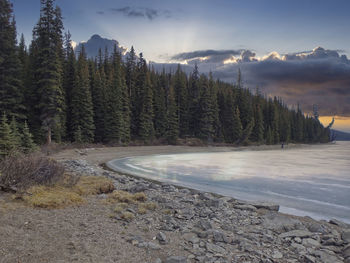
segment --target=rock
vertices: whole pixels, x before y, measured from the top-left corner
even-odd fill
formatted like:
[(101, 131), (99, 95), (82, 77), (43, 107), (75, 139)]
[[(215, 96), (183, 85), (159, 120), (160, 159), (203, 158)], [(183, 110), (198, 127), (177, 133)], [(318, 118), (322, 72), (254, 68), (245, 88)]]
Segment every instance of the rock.
[(350, 243), (350, 230), (345, 230), (347, 231), (343, 231), (341, 235), (342, 240), (346, 243)]
[(235, 205), (234, 208), (242, 210), (251, 211), (256, 211), (257, 209), (257, 208), (251, 205)]
[(159, 243), (164, 245), (165, 244), (167, 243), (167, 239), (165, 234), (162, 232), (160, 232), (156, 235), (156, 239), (160, 242)]
[(278, 232), (284, 232), (293, 230), (298, 229), (305, 229), (305, 228), (300, 221), (300, 220), (294, 218), (288, 217), (290, 216), (280, 214), (275, 212), (270, 212), (262, 217), (263, 221), (262, 220), (262, 225), (264, 228)]
[(279, 259), (283, 258), (283, 254), (277, 250), (274, 250), (272, 254), (272, 258), (275, 259)]
[(291, 230), (293, 231), (286, 232), (279, 235), (280, 238), (294, 237), (298, 237), (302, 238), (311, 237), (312, 235), (312, 233), (308, 231), (302, 230)]
[(303, 258), (305, 263), (316, 263), (317, 262), (315, 257), (309, 255), (305, 255)]
[(153, 262), (156, 263), (162, 263), (161, 259), (159, 258), (158, 258)]
[(311, 238), (305, 238), (304, 240), (303, 238), (302, 244), (307, 247), (319, 247), (320, 245), (321, 244), (317, 241)]
[(346, 258), (350, 258), (350, 246), (346, 248), (343, 252), (343, 256)]
[(182, 256), (170, 256), (172, 257), (168, 257), (165, 262), (166, 263), (186, 263), (188, 262), (186, 257)]
[(228, 243), (229, 241), (225, 234), (219, 231), (213, 231), (213, 238), (215, 242), (221, 242)]
[(216, 253), (225, 254), (226, 250), (220, 246), (207, 242), (206, 244), (206, 248), (209, 252), (214, 253)]
[(274, 211), (279, 211), (279, 205), (273, 203), (263, 202), (254, 202), (249, 204), (257, 208), (258, 209), (264, 209)]
[(159, 250), (162, 248), (157, 244), (152, 242), (148, 242), (147, 244), (147, 248), (154, 250)]
[(142, 192), (147, 190), (149, 189), (149, 185), (144, 183), (139, 183), (135, 185), (130, 188), (129, 191), (132, 193)]
[(343, 228), (349, 228), (349, 225), (343, 222), (336, 219), (332, 219), (328, 222), (331, 224), (333, 224), (339, 226)]
[(212, 227), (211, 223), (207, 220), (201, 219), (196, 225), (196, 226), (205, 231), (211, 229)]

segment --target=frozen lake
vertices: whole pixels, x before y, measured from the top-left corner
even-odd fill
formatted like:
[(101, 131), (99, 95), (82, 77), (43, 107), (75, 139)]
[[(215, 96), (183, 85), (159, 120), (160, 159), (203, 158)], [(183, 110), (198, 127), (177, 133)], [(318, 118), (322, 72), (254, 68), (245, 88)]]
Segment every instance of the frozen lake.
[(325, 219), (336, 218), (350, 224), (350, 142), (338, 142), (334, 144), (307, 146), (301, 148), (255, 151), (238, 151), (207, 153), (157, 155), (134, 157), (120, 159), (109, 162), (109, 166), (121, 172), (179, 185), (230, 196), (244, 200), (271, 201), (281, 205), (280, 212), (303, 216), (307, 215), (317, 219)]

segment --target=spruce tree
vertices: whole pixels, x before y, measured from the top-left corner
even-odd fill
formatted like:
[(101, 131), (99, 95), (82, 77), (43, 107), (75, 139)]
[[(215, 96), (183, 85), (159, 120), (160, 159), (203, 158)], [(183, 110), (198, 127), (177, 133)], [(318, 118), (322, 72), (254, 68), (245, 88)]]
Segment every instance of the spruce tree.
[(201, 92), (199, 103), (199, 115), (198, 132), (197, 130), (198, 137), (208, 142), (212, 142), (215, 132), (213, 123), (214, 121), (214, 115), (212, 102), (211, 97), (210, 89), (209, 85), (208, 80), (203, 74), (200, 78), (200, 82)]
[(175, 100), (174, 88), (171, 86), (169, 90), (168, 100), (167, 119), (167, 124), (166, 137), (169, 144), (176, 144), (179, 132), (178, 122), (177, 113), (177, 108)]
[(3, 113), (0, 125), (0, 158), (4, 157), (11, 153), (15, 146), (13, 143), (13, 142), (10, 125), (8, 124), (8, 120), (6, 115), (7, 114)]
[(60, 18), (55, 9), (53, 0), (41, 0), (41, 8), (39, 21), (33, 32), (33, 45), (35, 45), (37, 54), (34, 58), (36, 67), (35, 78), (36, 95), (39, 99), (37, 107), (39, 109), (42, 128), (46, 131), (46, 143), (50, 145), (52, 138), (52, 133), (55, 132), (55, 136), (59, 138), (62, 130), (62, 115), (64, 111), (64, 95), (62, 85), (62, 65), (61, 54), (57, 51), (59, 51), (57, 40), (60, 36), (59, 35), (58, 26)]
[(75, 78), (74, 85), (72, 92), (72, 104), (71, 129), (75, 138), (79, 128), (81, 133), (81, 142), (86, 143), (93, 142), (94, 136), (94, 130), (95, 128), (93, 118), (93, 108), (90, 89), (89, 78), (89, 71), (84, 47), (82, 47), (78, 60), (77, 65)]
[[(154, 72), (151, 73), (153, 81), (152, 80), (152, 85), (154, 85), (154, 118), (155, 136), (158, 138), (164, 137), (165, 133), (167, 129), (167, 121), (166, 98), (166, 89), (168, 89), (169, 83), (167, 76), (167, 75), (163, 69), (163, 72), (158, 78)], [(168, 103), (169, 105), (169, 100)]]
[(238, 143), (241, 139), (242, 138), (242, 134), (243, 130), (241, 121), (240, 117), (240, 113), (238, 108), (237, 106), (234, 114), (233, 117), (233, 126), (232, 135), (233, 141), (234, 143)]
[(105, 137), (105, 129), (106, 125), (105, 121), (106, 107), (106, 92), (105, 88), (104, 83), (101, 78), (100, 70), (96, 69), (93, 75), (92, 82), (92, 97), (94, 113), (95, 135), (95, 142), (96, 142), (100, 143), (104, 141)]
[(253, 129), (251, 137), (253, 141), (257, 142), (259, 144), (263, 142), (264, 138), (264, 127), (263, 116), (260, 105), (258, 102), (255, 106), (255, 116), (254, 120), (255, 120)]
[(175, 73), (174, 78), (173, 78), (176, 101), (178, 112), (177, 112), (179, 124), (179, 133), (180, 137), (185, 137), (183, 136), (189, 135), (189, 120), (188, 99), (188, 95), (186, 74), (181, 70), (181, 68), (180, 64), (179, 64)]
[(15, 116), (19, 120), (25, 120), (25, 109), (22, 90), (23, 90), (23, 85), (21, 77), (21, 68), (20, 61), (18, 57), (18, 52), (16, 36), (16, 26), (13, 15), (12, 4), (7, 0), (0, 0), (0, 73), (0, 112), (6, 112), (9, 117)]
[(21, 135), (18, 128), (17, 123), (17, 122), (14, 116), (13, 115), (10, 123), (11, 135), (12, 144), (14, 149), (19, 149), (21, 145)]
[[(112, 67), (109, 71), (108, 83), (106, 89), (106, 101), (105, 124), (105, 138), (107, 142), (114, 143), (121, 143), (122, 137), (123, 122), (122, 111), (122, 79), (120, 61), (120, 56), (117, 52), (115, 47), (114, 53), (112, 58), (113, 62)], [(109, 67), (107, 62), (105, 61), (105, 65), (108, 65), (104, 68)]]
[(36, 147), (32, 138), (33, 137), (31, 133), (30, 132), (29, 128), (27, 124), (27, 122), (24, 123), (22, 138), (21, 136), (21, 147), (23, 152), (27, 154), (35, 150)]

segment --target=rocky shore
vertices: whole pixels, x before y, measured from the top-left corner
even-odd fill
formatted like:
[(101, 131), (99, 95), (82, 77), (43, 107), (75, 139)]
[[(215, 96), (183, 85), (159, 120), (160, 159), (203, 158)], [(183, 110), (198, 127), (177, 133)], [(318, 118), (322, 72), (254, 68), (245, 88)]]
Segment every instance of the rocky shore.
[[(184, 188), (178, 188), (169, 184), (160, 184), (142, 179), (119, 174), (103, 169), (99, 166), (90, 164), (85, 160), (65, 160), (64, 164), (70, 171), (80, 174), (86, 174), (106, 176), (113, 179), (117, 189), (133, 193), (142, 192), (146, 194), (149, 200), (157, 204), (157, 209), (144, 215), (138, 214), (132, 206), (127, 211), (134, 215), (132, 220), (126, 220), (116, 215), (112, 219), (126, 225), (136, 225), (146, 227), (148, 232), (154, 233), (150, 240), (149, 235), (145, 235), (128, 232), (124, 240), (132, 245), (135, 250), (143, 251), (159, 256), (148, 263), (163, 262), (167, 263), (202, 262), (280, 262), (331, 263), (350, 262), (350, 226), (337, 220), (325, 221), (317, 221), (307, 217), (299, 217), (278, 213), (278, 205), (265, 203), (247, 202), (228, 197), (222, 197), (212, 194)], [(177, 254), (171, 254), (174, 243), (177, 247)], [(107, 198), (101, 194), (100, 199)], [(133, 262), (145, 262), (143, 261), (129, 261)]]

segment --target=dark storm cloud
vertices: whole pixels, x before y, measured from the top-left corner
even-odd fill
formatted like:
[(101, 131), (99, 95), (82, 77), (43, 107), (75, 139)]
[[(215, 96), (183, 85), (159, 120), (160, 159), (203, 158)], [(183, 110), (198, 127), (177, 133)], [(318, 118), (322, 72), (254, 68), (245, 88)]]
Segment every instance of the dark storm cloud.
[(184, 61), (182, 60), (200, 59), (198, 58), (208, 57), (213, 58), (214, 61), (221, 62), (230, 57), (241, 54), (242, 50), (199, 50), (197, 51), (181, 53), (177, 54), (170, 58), (173, 60)]
[(140, 7), (135, 7), (125, 6), (127, 7), (117, 8), (110, 8), (110, 11), (117, 14), (121, 14), (127, 17), (132, 18), (144, 18), (150, 20), (155, 20), (153, 19), (163, 16), (161, 17), (170, 18), (172, 13), (168, 10), (159, 10), (150, 8)]
[[(319, 109), (321, 114), (336, 114), (350, 117), (350, 62), (345, 55), (340, 55), (338, 50), (329, 50), (319, 47), (310, 51), (298, 52), (281, 56), (275, 51), (262, 59), (258, 59), (253, 51), (247, 50), (213, 50), (197, 51), (178, 54), (171, 58), (181, 61), (186, 59), (189, 66), (196, 62), (201, 72), (205, 73), (212, 71), (215, 78), (230, 82), (235, 82), (237, 74), (238, 68), (241, 69), (245, 86), (254, 89), (258, 86), (261, 90), (267, 94), (282, 97), (288, 104), (296, 104), (300, 102), (305, 111), (312, 111), (312, 104), (319, 104)], [(236, 63), (224, 64), (224, 61), (233, 56)], [(200, 60), (204, 57), (208, 58), (205, 60)]]

